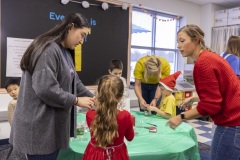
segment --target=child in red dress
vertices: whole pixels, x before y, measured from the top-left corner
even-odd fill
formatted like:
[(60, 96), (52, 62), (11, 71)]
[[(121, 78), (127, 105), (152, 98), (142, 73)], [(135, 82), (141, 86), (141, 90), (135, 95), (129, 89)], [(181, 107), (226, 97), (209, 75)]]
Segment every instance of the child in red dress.
[(83, 160), (129, 160), (126, 144), (124, 142), (124, 136), (130, 142), (134, 137), (133, 122), (132, 122), (130, 113), (127, 111), (118, 109), (117, 106), (123, 97), (124, 87), (122, 80), (116, 76), (109, 75), (105, 75), (100, 79), (97, 92), (96, 99), (97, 99), (96, 106), (97, 106), (96, 110), (89, 110), (86, 115), (86, 120), (91, 132), (91, 139), (84, 153)]

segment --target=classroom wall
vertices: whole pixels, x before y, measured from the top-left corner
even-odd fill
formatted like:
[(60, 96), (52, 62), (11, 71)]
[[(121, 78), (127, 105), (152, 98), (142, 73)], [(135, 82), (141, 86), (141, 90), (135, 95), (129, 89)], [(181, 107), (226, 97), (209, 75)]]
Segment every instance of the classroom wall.
[[(214, 12), (217, 10), (226, 9), (222, 7), (217, 5), (211, 4), (209, 4), (201, 6), (180, 0), (147, 0), (149, 1), (143, 0), (121, 0), (122, 2), (126, 2), (131, 4), (135, 6), (141, 7), (138, 5), (144, 6), (144, 8), (149, 9), (155, 10), (182, 16), (181, 20), (180, 21), (180, 26), (183, 26), (187, 24), (194, 24), (198, 25), (204, 30), (205, 34), (205, 41), (207, 46), (211, 46), (211, 32), (214, 22)], [(184, 70), (184, 66), (186, 62), (186, 59), (185, 59), (180, 56), (181, 57), (178, 57), (179, 62), (178, 66), (178, 70)], [(1, 62), (1, 53), (0, 55), (0, 64)], [(0, 84), (2, 83), (0, 78)], [(0, 2), (0, 7), (1, 5), (1, 0)], [(0, 76), (1, 74), (1, 69), (0, 71)], [(0, 18), (1, 20), (1, 16), (0, 14)]]
[[(203, 29), (205, 33), (205, 37), (206, 45), (210, 46), (211, 40), (211, 31), (213, 26), (214, 20), (214, 11), (219, 10), (226, 9), (222, 7), (217, 5), (211, 4), (209, 4), (201, 6), (178, 0), (146, 0), (122, 0), (120, 1), (130, 3), (132, 4), (139, 7), (139, 4), (147, 8), (177, 15), (183, 16), (181, 20), (180, 21), (180, 26), (183, 26), (187, 24), (194, 24), (198, 25)], [(2, 139), (7, 138), (10, 131), (10, 127), (8, 123), (9, 122), (0, 122), (0, 139)], [(0, 93), (0, 111), (3, 110), (7, 111), (7, 105), (9, 101), (10, 98), (5, 99), (6, 95), (1, 95)], [(129, 96), (131, 100), (131, 106), (137, 105), (137, 99), (134, 90), (130, 90), (130, 94)], [(185, 60), (180, 56), (179, 57), (179, 61), (178, 68), (183, 71), (185, 66), (190, 66), (185, 64)], [(0, 13), (0, 22), (1, 20), (1, 11)], [(0, 64), (1, 62), (1, 55), (0, 57)], [(1, 0), (0, 2), (0, 8), (1, 6)], [(1, 33), (1, 27), (0, 29), (0, 35)], [(0, 46), (1, 44), (1, 38), (0, 40)], [(1, 74), (1, 69), (0, 71), (0, 76)], [(191, 65), (190, 68), (192, 68)]]
[(200, 6), (190, 3), (184, 1), (176, 0), (135, 0), (122, 0), (122, 1), (130, 3), (134, 5), (135, 6), (140, 7), (139, 4), (145, 8), (148, 9), (148, 8), (151, 9), (158, 11), (183, 16), (183, 20), (187, 23), (193, 23), (199, 25), (200, 23), (200, 13), (201, 9)]
[(10, 101), (13, 98), (5, 91), (3, 90), (5, 89), (0, 89), (0, 140), (3, 139), (9, 138), (10, 132), (10, 125), (7, 120), (7, 111), (8, 105)]
[(200, 27), (204, 30), (205, 34), (205, 42), (208, 47), (212, 46), (211, 45), (211, 40), (212, 28), (214, 25), (214, 17), (215, 11), (220, 10), (227, 9), (225, 8), (224, 7), (213, 4), (207, 4), (200, 7), (201, 8), (200, 12), (201, 14), (200, 19), (200, 23), (201, 21)]

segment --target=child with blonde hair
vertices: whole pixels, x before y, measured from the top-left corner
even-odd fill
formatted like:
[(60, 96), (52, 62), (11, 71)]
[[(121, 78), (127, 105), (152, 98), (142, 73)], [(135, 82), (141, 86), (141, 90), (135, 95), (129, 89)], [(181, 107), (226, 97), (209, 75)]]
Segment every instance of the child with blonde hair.
[(91, 132), (91, 139), (84, 153), (83, 160), (104, 160), (108, 159), (115, 160), (129, 160), (126, 144), (124, 142), (124, 136), (130, 142), (134, 137), (133, 123), (129, 112), (124, 110), (119, 110), (117, 107), (118, 103), (120, 102), (123, 96), (124, 88), (123, 82), (119, 77), (111, 75), (104, 75), (100, 80), (98, 86), (96, 97), (96, 110), (89, 110), (86, 115), (86, 120)]
[(180, 71), (179, 71), (175, 73), (161, 80), (160, 79), (159, 86), (161, 90), (162, 98), (162, 99), (158, 108), (154, 106), (148, 105), (146, 105), (147, 109), (153, 111), (157, 112), (157, 116), (158, 115), (167, 119), (172, 118), (170, 117), (176, 116), (176, 109), (175, 98), (172, 94), (173, 91), (176, 84), (176, 80), (181, 73)]
[(139, 59), (136, 64), (134, 71), (135, 83), (134, 89), (139, 102), (140, 110), (140, 111), (144, 111), (145, 105), (149, 104), (152, 106), (156, 106), (161, 96), (161, 91), (159, 87), (158, 86), (159, 80), (164, 78), (168, 76), (170, 73), (170, 66), (169, 62), (165, 59), (161, 57), (152, 55), (153, 56), (145, 56)]

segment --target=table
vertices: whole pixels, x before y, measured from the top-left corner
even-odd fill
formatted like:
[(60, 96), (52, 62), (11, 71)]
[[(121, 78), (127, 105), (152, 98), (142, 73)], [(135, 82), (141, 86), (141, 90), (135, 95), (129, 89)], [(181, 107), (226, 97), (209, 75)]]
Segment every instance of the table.
[[(131, 111), (131, 114), (135, 116), (136, 121), (136, 125), (134, 131), (140, 133), (135, 135), (133, 141), (127, 143), (128, 152), (131, 160), (157, 160), (161, 159), (174, 160), (200, 160), (200, 155), (199, 155), (197, 138), (193, 128), (189, 125), (184, 122), (180, 125), (174, 130), (166, 125), (167, 120), (161, 117), (153, 115), (149, 116), (145, 116), (143, 112), (139, 112)], [(80, 137), (71, 140), (69, 149), (65, 150), (61, 150), (58, 157), (58, 160), (80, 160), (90, 139), (89, 131), (85, 136), (85, 140), (80, 140)], [(151, 126), (146, 123), (153, 123), (157, 125), (157, 133), (149, 132), (149, 130), (145, 128), (140, 128), (140, 126)], [(85, 122), (85, 115), (81, 113), (78, 117), (78, 122)]]

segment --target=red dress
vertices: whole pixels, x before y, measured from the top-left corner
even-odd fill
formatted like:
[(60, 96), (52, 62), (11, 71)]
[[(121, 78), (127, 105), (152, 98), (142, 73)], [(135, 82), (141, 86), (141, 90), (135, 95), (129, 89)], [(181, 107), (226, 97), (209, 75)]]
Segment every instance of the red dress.
[[(93, 138), (91, 132), (91, 137), (92, 137), (86, 149), (83, 156), (83, 160), (129, 160), (128, 151), (127, 153), (127, 148), (124, 142), (124, 137), (129, 141), (131, 141), (134, 137), (133, 122), (132, 122), (130, 113), (127, 111), (123, 110), (118, 112), (117, 120), (118, 126), (118, 132), (119, 136), (115, 138), (113, 144), (109, 145), (105, 148), (100, 148), (95, 145), (96, 143), (95, 138)], [(89, 110), (86, 115), (86, 119), (88, 126), (90, 126), (95, 117), (97, 111), (93, 110)]]

